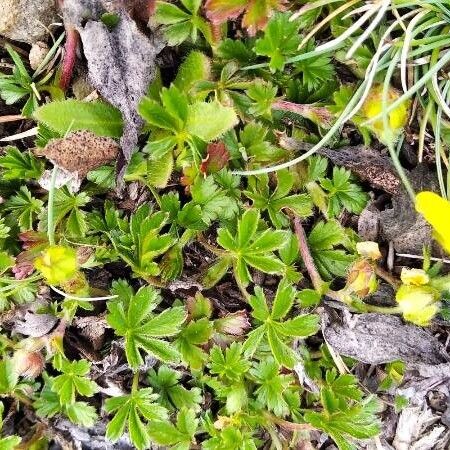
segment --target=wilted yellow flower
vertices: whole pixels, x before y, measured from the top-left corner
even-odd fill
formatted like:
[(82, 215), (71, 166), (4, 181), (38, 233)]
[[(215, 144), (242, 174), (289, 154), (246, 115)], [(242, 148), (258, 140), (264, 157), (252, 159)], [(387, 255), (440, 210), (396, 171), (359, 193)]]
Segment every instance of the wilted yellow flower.
[(450, 202), (446, 200), (437, 194), (427, 191), (417, 193), (416, 200), (416, 210), (423, 215), (427, 222), (432, 226), (434, 231), (433, 236), (439, 243), (447, 253), (450, 253)]
[(356, 249), (359, 255), (373, 260), (377, 260), (381, 258), (381, 253), (379, 249), (378, 243), (371, 241), (365, 241), (361, 242), (356, 243)]
[(49, 247), (34, 261), (34, 265), (37, 270), (41, 272), (48, 282), (49, 284), (58, 285), (71, 279), (76, 273), (78, 269), (76, 254), (74, 250), (68, 247), (54, 245)]
[(406, 285), (411, 285), (418, 286), (425, 285), (429, 283), (430, 279), (426, 272), (422, 269), (410, 268), (403, 267), (401, 273), (401, 281)]
[(439, 309), (436, 293), (432, 288), (425, 286), (402, 285), (398, 290), (396, 294), (396, 300), (400, 307), (404, 318), (409, 321), (417, 325), (422, 326), (428, 325), (431, 319), (438, 313)]
[[(386, 130), (382, 118), (376, 120), (368, 125), (369, 129), (376, 135), (378, 139), (384, 143), (391, 143), (397, 139), (407, 122), (408, 116), (409, 102), (405, 101), (391, 111), (388, 115), (390, 129)], [(371, 119), (379, 115), (382, 111), (382, 101), (383, 85), (377, 85), (371, 88), (370, 92), (361, 109), (362, 115), (367, 119)], [(400, 94), (397, 90), (390, 88), (388, 92), (387, 106), (390, 106), (393, 102), (399, 98)]]
[(353, 292), (359, 297), (363, 298), (364, 297), (375, 292), (378, 284), (373, 265), (366, 259), (362, 259), (355, 262), (350, 269), (347, 278), (347, 282), (345, 290), (349, 293)]

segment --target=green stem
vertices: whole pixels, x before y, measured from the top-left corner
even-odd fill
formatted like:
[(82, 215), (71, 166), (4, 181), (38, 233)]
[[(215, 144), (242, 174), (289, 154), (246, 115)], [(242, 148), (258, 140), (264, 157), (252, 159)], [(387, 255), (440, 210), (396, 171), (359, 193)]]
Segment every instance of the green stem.
[(54, 214), (54, 200), (55, 186), (58, 168), (54, 166), (52, 173), (49, 193), (48, 198), (48, 210), (47, 229), (48, 237), (50, 245), (55, 245), (55, 237)]
[(368, 304), (366, 302), (365, 307), (366, 307), (368, 312), (373, 312), (385, 314), (402, 314), (402, 310), (400, 306), (394, 306), (390, 307), (386, 306), (379, 306)]
[(132, 387), (132, 392), (136, 392), (138, 390), (139, 382), (139, 375), (140, 375), (139, 371), (136, 371), (133, 376)]

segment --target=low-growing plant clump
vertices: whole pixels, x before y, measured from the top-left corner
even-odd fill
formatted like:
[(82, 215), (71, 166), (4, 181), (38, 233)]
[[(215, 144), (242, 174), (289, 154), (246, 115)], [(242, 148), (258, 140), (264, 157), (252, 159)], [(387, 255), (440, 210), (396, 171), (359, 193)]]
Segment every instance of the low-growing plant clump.
[[(1, 39), (0, 108), (0, 328), (0, 391), (1, 449), (99, 448), (152, 448), (224, 450), (337, 448), (347, 450), (388, 445), (387, 424), (416, 403), (406, 390), (399, 390), (410, 369), (432, 360), (446, 368), (442, 355), (408, 359), (415, 342), (406, 351), (399, 345), (398, 357), (379, 361), (337, 348), (327, 330), (354, 318), (397, 317), (405, 332), (425, 333), (433, 343), (448, 340), (450, 279), (444, 253), (450, 253), (448, 152), (450, 123), (448, 61), (450, 12), (444, 2), (375, 1), (193, 0), (142, 2), (132, 11), (123, 5), (103, 5), (87, 20), (112, 34), (133, 21), (165, 45), (158, 68), (142, 98), (136, 98), (130, 61), (114, 62), (105, 45), (105, 62), (95, 56), (97, 65), (119, 64), (130, 104), (91, 86), (80, 96), (83, 69), (92, 77), (92, 60), (83, 34), (89, 25), (69, 23), (66, 8), (84, 3), (70, 0), (61, 3), (66, 33), (56, 26), (54, 41), (31, 66), (26, 59), (29, 46)], [(444, 448), (449, 438), (435, 431), (435, 448)], [(80, 433), (88, 433), (91, 438), (74, 447)], [(130, 151), (130, 127), (139, 125)], [(392, 208), (395, 226), (382, 213)], [(365, 222), (370, 213), (378, 218), (375, 224)], [(142, 71), (153, 62), (141, 60)]]

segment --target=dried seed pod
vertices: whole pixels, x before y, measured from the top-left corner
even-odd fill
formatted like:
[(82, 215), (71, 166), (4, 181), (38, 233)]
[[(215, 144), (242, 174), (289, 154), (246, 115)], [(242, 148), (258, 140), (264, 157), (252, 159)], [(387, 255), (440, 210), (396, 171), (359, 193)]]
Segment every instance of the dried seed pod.
[(44, 156), (57, 166), (75, 175), (80, 179), (84, 179), (89, 171), (116, 160), (119, 154), (120, 147), (113, 139), (105, 137), (100, 137), (89, 131), (84, 130), (72, 132), (65, 138), (51, 140), (44, 149), (38, 149), (34, 152), (39, 156)]

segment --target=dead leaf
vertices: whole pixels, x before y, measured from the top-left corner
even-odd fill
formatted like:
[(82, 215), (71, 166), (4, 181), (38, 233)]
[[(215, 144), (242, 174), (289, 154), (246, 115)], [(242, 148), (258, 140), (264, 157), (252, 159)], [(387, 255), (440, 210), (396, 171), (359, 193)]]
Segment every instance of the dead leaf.
[(39, 314), (29, 310), (26, 310), (22, 318), (17, 317), (15, 321), (14, 327), (14, 331), (23, 335), (33, 337), (35, 338), (45, 336), (53, 329), (56, 324), (58, 320), (55, 316), (48, 314)]
[(124, 157), (128, 161), (135, 148), (143, 121), (137, 113), (137, 105), (145, 94), (149, 85), (156, 73), (156, 56), (162, 49), (164, 45), (162, 39), (156, 36), (148, 37), (139, 30), (123, 5), (113, 4), (114, 11), (120, 19), (116, 27), (109, 29), (100, 19), (101, 14), (111, 10), (111, 2), (103, 2), (99, 0), (65, 0), (62, 9), (66, 26), (71, 25), (75, 26), (80, 35), (83, 46), (84, 54), (87, 60), (90, 81), (102, 96), (121, 111), (125, 126), (123, 135), (120, 141)]
[(116, 160), (120, 150), (119, 146), (113, 139), (105, 137), (100, 137), (89, 131), (83, 130), (73, 132), (64, 138), (51, 140), (44, 149), (35, 149), (35, 153), (39, 156), (44, 156), (48, 159), (55, 165), (72, 174), (79, 179), (84, 179), (89, 171)]
[(352, 315), (348, 313), (343, 315), (342, 320), (325, 321), (323, 328), (324, 337), (329, 345), (338, 353), (368, 364), (382, 364), (399, 360), (403, 361), (410, 367), (421, 364), (437, 365), (446, 362), (446, 356), (443, 347), (435, 337), (427, 331), (414, 325), (404, 324), (400, 318), (395, 316), (379, 314), (358, 314)]

